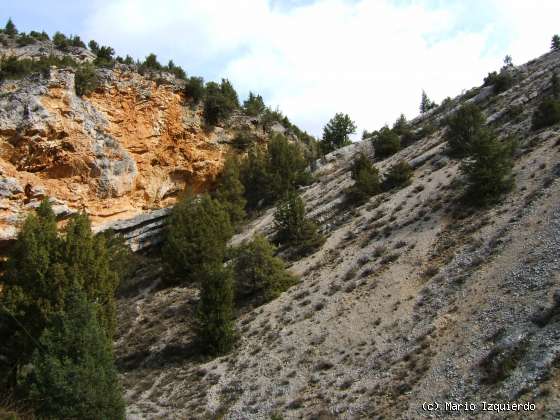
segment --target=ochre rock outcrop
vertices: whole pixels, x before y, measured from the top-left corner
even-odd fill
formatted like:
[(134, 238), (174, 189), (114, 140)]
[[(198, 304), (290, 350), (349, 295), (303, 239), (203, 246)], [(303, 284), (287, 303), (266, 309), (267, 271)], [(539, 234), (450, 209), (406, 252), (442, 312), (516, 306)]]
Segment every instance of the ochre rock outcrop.
[(146, 211), (171, 206), (181, 190), (192, 188), (195, 192), (208, 188), (220, 171), (235, 129), (256, 124), (241, 116), (232, 119), (225, 128), (217, 127), (210, 131), (203, 130), (200, 106), (192, 106), (184, 96), (181, 83), (170, 76), (156, 79), (145, 77), (125, 66), (119, 66), (111, 70), (100, 70), (100, 87), (89, 96), (81, 98), (74, 93), (74, 70), (51, 68), (48, 76), (35, 75), (21, 80), (3, 82), (0, 87), (0, 241), (13, 240), (19, 222), (29, 209), (37, 206), (43, 197), (50, 196), (56, 212), (62, 218), (77, 211), (87, 211), (95, 227), (137, 216)]

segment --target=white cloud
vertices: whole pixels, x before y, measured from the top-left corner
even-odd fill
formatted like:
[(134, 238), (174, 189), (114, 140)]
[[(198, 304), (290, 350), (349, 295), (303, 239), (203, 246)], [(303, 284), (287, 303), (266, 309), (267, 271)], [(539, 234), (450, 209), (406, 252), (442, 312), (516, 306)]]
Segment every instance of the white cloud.
[(502, 56), (509, 52), (517, 63), (546, 51), (560, 8), (556, 0), (541, 0), (538, 10), (532, 1), (492, 0), (497, 11), (502, 11), (495, 21), (511, 30), (509, 49), (489, 48), (497, 33), (491, 22), (475, 33), (457, 31), (461, 26), (460, 8), (435, 9), (418, 0), (397, 8), (390, 0), (360, 0), (356, 1), (326, 0), (303, 4), (294, 2), (291, 7), (272, 7), (267, 0), (205, 0), (161, 0), (157, 2), (145, 0), (98, 0), (95, 14), (90, 17), (87, 35), (115, 46), (122, 54), (131, 51), (140, 57), (153, 51), (165, 59), (172, 58), (189, 72), (203, 71), (216, 76), (230, 78), (242, 94), (251, 90), (262, 93), (270, 105), (279, 107), (294, 121), (314, 134), (320, 135), (322, 127), (335, 112), (347, 112), (357, 123), (360, 129), (373, 129), (394, 121), (402, 111), (409, 117), (416, 116), (422, 88), (437, 101), (480, 83), (486, 72), (500, 67)]

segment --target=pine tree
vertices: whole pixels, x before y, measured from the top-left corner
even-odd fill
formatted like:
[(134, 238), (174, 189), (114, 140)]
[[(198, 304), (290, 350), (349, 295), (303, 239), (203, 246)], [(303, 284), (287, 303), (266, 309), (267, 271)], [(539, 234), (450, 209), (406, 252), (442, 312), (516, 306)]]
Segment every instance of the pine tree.
[(400, 150), (401, 145), (399, 135), (394, 131), (390, 129), (386, 126), (382, 128), (376, 133), (372, 139), (372, 143), (374, 147), (376, 158), (384, 159), (396, 153)]
[(201, 285), (200, 298), (196, 317), (197, 321), (196, 328), (198, 339), (204, 352), (214, 356), (226, 353), (232, 348), (236, 337), (233, 319), (233, 305), (234, 293), (231, 269), (226, 267), (221, 263), (204, 264), (199, 271), (199, 280)]
[(557, 34), (555, 34), (552, 38), (551, 45), (551, 49), (552, 51), (556, 51), (560, 50), (560, 36)]
[(161, 70), (162, 67), (161, 64), (158, 62), (156, 54), (150, 53), (145, 59), (143, 66), (149, 69), (156, 70)]
[(484, 205), (495, 201), (506, 192), (510, 190), (514, 182), (512, 175), (512, 171), (513, 163), (512, 159), (515, 148), (515, 142), (510, 139), (499, 141), (494, 133), (489, 130), (483, 130), (473, 141), (470, 153), (469, 158), (462, 162), (461, 170), (466, 175), (467, 187), (465, 198), (470, 202), (477, 205)]
[(165, 244), (162, 253), (174, 281), (198, 282), (203, 266), (223, 263), (226, 245), (233, 233), (233, 229), (227, 212), (222, 205), (207, 194), (203, 194), (200, 198), (188, 195), (175, 205), (168, 221)]
[(421, 98), (420, 111), (421, 113), (425, 113), (436, 107), (436, 104), (429, 99), (425, 91), (423, 89)]
[(337, 113), (327, 124), (323, 129), (322, 146), (323, 151), (325, 154), (342, 147), (349, 145), (351, 142), (349, 135), (356, 133), (356, 125), (347, 114)]
[(217, 181), (217, 187), (211, 196), (220, 202), (229, 215), (231, 223), (234, 227), (239, 225), (244, 219), (246, 215), (245, 211), (245, 207), (247, 203), (244, 197), (245, 188), (240, 180), (240, 175), (239, 166), (236, 158), (230, 155), (226, 160), (222, 171)]
[(292, 247), (293, 251), (296, 256), (301, 255), (306, 255), (313, 252), (323, 244), (325, 240), (323, 236), (319, 233), (317, 224), (305, 216), (305, 207), (302, 199), (294, 192), (289, 192), (285, 200), (276, 209), (275, 214), (276, 240), (280, 243)]
[(190, 97), (195, 105), (199, 103), (203, 98), (205, 94), (204, 79), (201, 77), (195, 77), (193, 76), (186, 80), (185, 87), (185, 96)]
[(207, 124), (214, 126), (220, 122), (224, 122), (239, 105), (237, 94), (229, 81), (223, 78), (221, 84), (218, 84), (214, 82), (208, 82), (206, 86), (206, 94), (204, 108), (204, 118)]
[(276, 298), (283, 292), (293, 285), (297, 283), (298, 279), (287, 272), (283, 260), (274, 256), (275, 248), (263, 235), (256, 235), (250, 243), (241, 245), (235, 252), (235, 260), (234, 265), (237, 301), (242, 301), (251, 298), (258, 304), (264, 303)]
[(64, 303), (64, 310), (52, 317), (39, 339), (39, 345), (33, 354), (31, 362), (33, 369), (23, 381), (24, 391), (34, 406), (37, 415), (43, 418), (116, 419), (124, 419), (124, 405), (122, 394), (112, 356), (111, 343), (98, 323), (94, 305), (86, 299), (85, 294), (78, 289), (69, 291)]
[(366, 201), (370, 197), (381, 192), (381, 185), (378, 171), (372, 164), (365, 154), (360, 153), (354, 161), (351, 170), (351, 175), (355, 182), (346, 192), (346, 198), (348, 202), (354, 203), (359, 205)]
[(264, 103), (263, 99), (261, 95), (256, 95), (249, 91), (249, 95), (248, 99), (244, 101), (243, 108), (246, 114), (250, 116), (257, 116), (264, 112), (266, 107)]
[(78, 68), (75, 74), (75, 91), (78, 96), (88, 95), (94, 91), (98, 86), (99, 82), (95, 68), (91, 63), (85, 63)]
[(18, 32), (17, 28), (16, 27), (11, 18), (9, 18), (6, 24), (4, 29), (4, 33), (11, 37), (14, 37)]
[(449, 154), (454, 157), (461, 158), (467, 156), (470, 150), (471, 144), (481, 131), (485, 122), (485, 118), (479, 108), (473, 104), (465, 104), (451, 116), (448, 119), (448, 125), (445, 137), (447, 141), (447, 145)]

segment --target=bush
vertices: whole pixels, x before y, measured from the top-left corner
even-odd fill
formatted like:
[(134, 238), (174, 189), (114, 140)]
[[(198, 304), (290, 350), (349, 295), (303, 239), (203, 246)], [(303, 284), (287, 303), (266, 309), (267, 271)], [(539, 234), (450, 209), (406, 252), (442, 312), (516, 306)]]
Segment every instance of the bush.
[(64, 418), (97, 419), (101, 418), (124, 419), (125, 409), (122, 394), (112, 356), (111, 343), (98, 323), (94, 305), (87, 300), (83, 292), (71, 289), (66, 297), (64, 307), (65, 311), (57, 314), (53, 317), (39, 339), (40, 348), (35, 350), (31, 363), (33, 370), (25, 379), (24, 385), (29, 399), (35, 407), (36, 414), (43, 418)]
[(49, 35), (45, 32), (43, 31), (39, 33), (40, 32), (34, 31), (30, 31), (29, 35), (39, 41), (43, 41), (50, 40), (50, 39)]
[(381, 192), (381, 187), (378, 170), (374, 167), (366, 156), (361, 152), (352, 164), (351, 175), (355, 182), (353, 186), (346, 191), (346, 200), (351, 203), (360, 204), (364, 203), (370, 197)]
[(241, 130), (243, 131), (238, 131), (232, 141), (232, 146), (241, 151), (247, 150), (251, 146), (257, 144), (257, 138), (254, 134), (247, 130)]
[(143, 61), (142, 66), (148, 69), (153, 70), (160, 70), (162, 69), (162, 65), (158, 62), (157, 57), (155, 54), (151, 53), (146, 57), (144, 63)]
[(68, 38), (62, 33), (57, 31), (54, 35), (52, 39), (54, 45), (59, 49), (65, 51), (67, 50), (70, 44)]
[(532, 124), (532, 129), (539, 129), (553, 125), (560, 122), (560, 101), (553, 98), (545, 98), (539, 105), (533, 115)]
[(198, 198), (188, 195), (179, 201), (174, 207), (168, 221), (165, 240), (162, 255), (173, 280), (178, 281), (197, 282), (203, 266), (222, 263), (224, 259), (226, 244), (234, 232), (227, 212), (223, 205), (206, 194)]
[(507, 90), (513, 86), (514, 79), (510, 71), (502, 70), (499, 74), (496, 72), (490, 72), (484, 80), (484, 86), (494, 85), (494, 94), (498, 94), (503, 92)]
[(16, 42), (19, 47), (21, 47), (29, 45), (34, 44), (37, 40), (33, 37), (24, 33), (21, 33), (18, 37)]
[(280, 243), (291, 247), (296, 256), (303, 256), (312, 253), (324, 243), (325, 239), (318, 231), (316, 223), (305, 217), (305, 209), (303, 201), (297, 194), (292, 192), (287, 195), (286, 200), (279, 205), (275, 212), (276, 240)]
[(250, 116), (257, 116), (264, 112), (266, 108), (263, 99), (261, 95), (255, 95), (251, 92), (249, 92), (249, 96), (247, 100), (244, 101), (243, 108), (246, 114)]
[(375, 151), (375, 155), (381, 159), (388, 157), (398, 152), (401, 146), (400, 141), (399, 135), (392, 130), (385, 126), (373, 137), (372, 141)]
[(75, 74), (75, 91), (78, 96), (88, 95), (94, 91), (99, 86), (99, 82), (95, 68), (92, 64), (86, 63), (78, 68)]
[(185, 92), (186, 96), (190, 97), (194, 104), (198, 104), (203, 98), (205, 94), (204, 79), (201, 77), (191, 77), (186, 80), (185, 88)]
[(323, 135), (321, 145), (323, 153), (325, 154), (350, 144), (350, 135), (355, 133), (356, 129), (356, 125), (347, 114), (337, 113), (326, 125), (323, 130)]
[(465, 104), (458, 111), (448, 118), (447, 125), (447, 130), (445, 135), (449, 155), (454, 157), (461, 158), (469, 154), (471, 144), (475, 138), (479, 135), (483, 127), (485, 119), (480, 110), (475, 104)]
[(406, 186), (410, 184), (413, 173), (412, 168), (406, 161), (402, 160), (395, 164), (391, 167), (386, 175), (383, 184), (383, 189), (386, 191), (395, 188), (401, 188)]
[(298, 279), (290, 274), (285, 269), (284, 262), (279, 258), (274, 256), (275, 248), (270, 244), (266, 238), (260, 235), (256, 235), (250, 243), (241, 246), (235, 250), (234, 268), (237, 300), (242, 301), (252, 298), (258, 304), (265, 303), (276, 298), (283, 292), (293, 285), (297, 283)]
[(225, 162), (221, 173), (217, 181), (217, 186), (211, 196), (220, 202), (228, 214), (233, 227), (239, 225), (244, 219), (246, 215), (245, 210), (246, 201), (244, 197), (245, 188), (240, 180), (239, 168), (237, 160), (233, 157), (228, 157)]
[(207, 83), (206, 88), (206, 94), (204, 110), (204, 118), (207, 124), (214, 126), (228, 118), (234, 110), (238, 108), (239, 106), (237, 94), (228, 80), (223, 79), (220, 85), (214, 82)]
[(495, 134), (489, 130), (485, 130), (473, 141), (469, 158), (463, 161), (461, 168), (462, 172), (466, 175), (467, 184), (467, 188), (465, 196), (466, 201), (476, 205), (483, 205), (491, 203), (499, 199), (501, 195), (510, 190), (513, 185), (512, 169), (513, 165), (512, 159), (515, 148), (515, 143), (512, 139), (507, 139), (501, 142), (497, 138)]
[(170, 60), (167, 65), (164, 69), (171, 73), (172, 74), (177, 78), (183, 80), (187, 79), (186, 78), (186, 74), (182, 67), (174, 64), (173, 60)]
[(109, 67), (113, 65), (114, 58), (113, 57), (115, 52), (113, 48), (109, 46), (102, 46), (97, 48), (96, 55), (96, 59), (94, 60), (94, 64), (101, 67)]
[(0, 81), (8, 79), (16, 79), (24, 77), (30, 74), (39, 73), (48, 74), (49, 69), (52, 65), (59, 67), (69, 67), (76, 68), (80, 65), (71, 58), (67, 56), (60, 58), (52, 56), (46, 57), (42, 57), (38, 60), (26, 59), (17, 59), (14, 55), (6, 58), (0, 57)]
[(199, 280), (201, 285), (200, 298), (196, 315), (196, 331), (199, 342), (204, 352), (210, 355), (216, 356), (226, 353), (232, 348), (236, 337), (233, 319), (233, 302), (234, 294), (231, 268), (224, 267), (221, 262), (202, 266), (199, 275)]

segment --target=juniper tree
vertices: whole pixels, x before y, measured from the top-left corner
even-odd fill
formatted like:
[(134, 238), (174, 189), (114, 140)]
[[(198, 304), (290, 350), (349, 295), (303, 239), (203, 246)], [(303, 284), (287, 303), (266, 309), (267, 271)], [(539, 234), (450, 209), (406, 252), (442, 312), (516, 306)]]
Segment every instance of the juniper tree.
[(483, 129), (485, 119), (479, 108), (473, 104), (465, 104), (452, 115), (448, 118), (447, 125), (447, 129), (445, 136), (447, 143), (448, 152), (452, 157), (461, 158), (467, 156), (470, 150), (471, 144)]
[(75, 90), (77, 95), (80, 96), (87, 95), (93, 92), (98, 86), (99, 82), (95, 68), (91, 63), (85, 63), (79, 67), (76, 71), (75, 76)]
[(240, 180), (239, 166), (236, 158), (231, 156), (226, 159), (221, 173), (217, 181), (217, 187), (211, 195), (220, 202), (228, 214), (231, 222), (234, 227), (239, 225), (244, 219), (246, 215), (245, 211), (246, 201), (244, 197), (245, 188)]
[(87, 420), (106, 419), (124, 419), (124, 404), (111, 349), (111, 342), (98, 322), (95, 305), (87, 300), (85, 293), (77, 288), (69, 289), (64, 302), (64, 310), (52, 316), (38, 341), (39, 346), (35, 349), (31, 361), (32, 370), (21, 382), (22, 391), (33, 406), (36, 414), (42, 418), (78, 418)]
[(400, 161), (391, 166), (388, 171), (383, 182), (383, 190), (389, 190), (395, 188), (401, 188), (406, 186), (410, 184), (413, 173), (413, 170), (409, 163), (401, 159)]
[(243, 108), (246, 114), (252, 116), (257, 116), (264, 112), (266, 108), (263, 99), (261, 95), (256, 95), (249, 91), (248, 99), (244, 101)]
[(197, 282), (204, 265), (218, 264), (223, 262), (227, 242), (233, 234), (233, 229), (227, 212), (220, 202), (211, 198), (208, 194), (204, 194), (199, 197), (195, 197), (189, 194), (178, 202), (174, 207), (168, 221), (164, 246), (162, 253), (173, 280), (178, 281)]
[(234, 294), (232, 270), (228, 267), (224, 267), (221, 262), (214, 262), (200, 266), (199, 277), (201, 287), (200, 298), (196, 314), (196, 330), (198, 339), (203, 351), (207, 354), (215, 356), (227, 353), (233, 346), (236, 336), (233, 318), (233, 304)]
[(385, 126), (375, 134), (372, 139), (372, 143), (374, 147), (376, 157), (383, 159), (392, 155), (399, 151), (401, 146), (400, 141), (399, 135), (394, 131), (390, 129), (386, 126)]
[(356, 133), (356, 125), (347, 114), (337, 113), (326, 125), (323, 130), (323, 135), (321, 144), (324, 154), (328, 153), (332, 151), (350, 144), (350, 135)]
[(205, 93), (204, 80), (202, 77), (196, 77), (192, 76), (186, 80), (185, 87), (185, 93), (187, 97), (190, 97), (194, 104), (198, 104), (203, 98)]
[(346, 192), (346, 199), (350, 202), (358, 204), (362, 204), (364, 202), (371, 196), (381, 192), (381, 185), (378, 171), (364, 154), (360, 153), (354, 161), (351, 170), (351, 175), (355, 182)]

